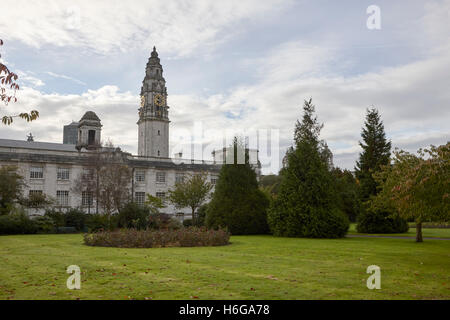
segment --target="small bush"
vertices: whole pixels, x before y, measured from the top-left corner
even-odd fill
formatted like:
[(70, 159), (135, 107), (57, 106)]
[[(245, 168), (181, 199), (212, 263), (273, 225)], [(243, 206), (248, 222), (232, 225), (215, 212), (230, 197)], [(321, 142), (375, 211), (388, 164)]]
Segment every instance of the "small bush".
[(65, 222), (65, 227), (72, 227), (76, 229), (76, 231), (80, 231), (84, 230), (87, 216), (83, 211), (75, 209), (70, 209), (64, 214)]
[(123, 228), (127, 228), (146, 229), (149, 223), (150, 209), (145, 206), (141, 206), (133, 202), (130, 202), (121, 209), (118, 216), (118, 226)]
[(35, 223), (37, 227), (37, 232), (47, 234), (55, 232), (55, 228), (53, 220), (49, 217), (44, 215), (45, 216), (39, 216), (34, 218), (33, 220)]
[(74, 227), (58, 227), (56, 231), (57, 233), (62, 234), (76, 233), (79, 231)]
[(61, 227), (65, 225), (65, 218), (64, 213), (61, 212), (54, 209), (49, 209), (51, 210), (46, 210), (44, 216), (48, 217), (52, 220), (54, 228), (57, 229), (55, 228)]
[(208, 230), (205, 228), (189, 227), (191, 228), (183, 228), (176, 230), (171, 229), (161, 230), (150, 230), (124, 229), (113, 231), (101, 231), (96, 233), (84, 234), (84, 244), (92, 246), (135, 248), (168, 247), (177, 246), (183, 247), (206, 246), (219, 246), (229, 244), (230, 233), (224, 229), (214, 230)]
[(193, 224), (192, 219), (187, 219), (183, 221), (183, 226), (185, 227), (189, 227), (193, 226)]
[(23, 212), (16, 212), (16, 213), (5, 215), (0, 216), (0, 235), (26, 234), (34, 234), (38, 232), (38, 226), (36, 222), (31, 219)]
[(85, 225), (88, 229), (89, 232), (96, 232), (100, 230), (111, 230), (116, 229), (118, 216), (116, 215), (112, 215), (110, 216), (102, 214), (88, 214), (86, 218), (86, 222)]
[(405, 220), (401, 218), (394, 212), (390, 210), (386, 209), (372, 208), (368, 208), (358, 217), (357, 232), (362, 233), (402, 233), (407, 232), (409, 228), (408, 224)]
[(180, 229), (182, 226), (181, 222), (171, 216), (171, 215), (163, 213), (157, 213), (149, 215), (148, 220), (148, 228), (151, 229), (157, 230), (164, 229)]
[(206, 203), (199, 207), (195, 215), (195, 220), (193, 223), (194, 225), (199, 227), (204, 226), (205, 226), (206, 214), (208, 208), (208, 204)]
[(333, 209), (330, 211), (323, 209), (316, 209), (316, 214), (312, 214), (308, 225), (305, 231), (305, 237), (314, 238), (340, 238), (344, 237), (348, 230), (350, 224), (347, 216), (343, 212), (338, 209)]

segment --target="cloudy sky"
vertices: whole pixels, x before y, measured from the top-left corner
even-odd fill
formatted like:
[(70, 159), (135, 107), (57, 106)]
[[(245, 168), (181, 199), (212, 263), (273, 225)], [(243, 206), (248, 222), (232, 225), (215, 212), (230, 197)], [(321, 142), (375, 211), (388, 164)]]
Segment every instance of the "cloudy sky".
[[(387, 134), (394, 146), (411, 151), (433, 144), (443, 144), (450, 140), (450, 0), (367, 1), (363, 0), (325, 1), (238, 0), (216, 1), (38, 1), (14, 0), (0, 20), (0, 38), (5, 42), (1, 50), (3, 62), (20, 76), (21, 90), (16, 94), (20, 102), (1, 107), (0, 114), (36, 109), (42, 114), (38, 121), (28, 124), (17, 120), (11, 127), (0, 126), (0, 138), (23, 139), (31, 131), (38, 141), (62, 142), (62, 126), (79, 119), (86, 110), (94, 110), (101, 119), (103, 126), (102, 136), (130, 153), (137, 154), (137, 113), (140, 89), (151, 48), (156, 45), (163, 67), (169, 95), (172, 154), (184, 148), (187, 137), (200, 122), (204, 137), (195, 141), (219, 146), (226, 130), (271, 130), (279, 134), (280, 158), (292, 141), (295, 120), (301, 117), (303, 100), (312, 97), (320, 121), (324, 123), (322, 134), (333, 152), (335, 165), (352, 169), (360, 151), (358, 144), (366, 108), (374, 105), (381, 112)], [(367, 8), (371, 5), (380, 7), (381, 29), (369, 29)], [(274, 170), (273, 166), (266, 166), (264, 174)]]

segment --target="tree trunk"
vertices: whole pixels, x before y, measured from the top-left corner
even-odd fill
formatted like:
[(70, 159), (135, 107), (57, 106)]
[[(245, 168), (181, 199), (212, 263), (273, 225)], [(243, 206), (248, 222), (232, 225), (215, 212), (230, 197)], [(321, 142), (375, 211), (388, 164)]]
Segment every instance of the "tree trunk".
[(420, 222), (416, 222), (416, 242), (423, 242), (422, 231), (422, 223)]
[(195, 208), (192, 208), (192, 225), (195, 226)]

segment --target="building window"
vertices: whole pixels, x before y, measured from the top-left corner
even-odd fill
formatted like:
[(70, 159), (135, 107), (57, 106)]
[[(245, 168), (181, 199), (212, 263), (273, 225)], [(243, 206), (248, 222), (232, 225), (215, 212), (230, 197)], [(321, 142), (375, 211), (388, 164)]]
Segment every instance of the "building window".
[(218, 177), (216, 176), (211, 176), (211, 184), (214, 185), (217, 183)]
[(29, 197), (31, 197), (41, 195), (43, 194), (43, 191), (41, 190), (29, 190)]
[(57, 171), (57, 179), (60, 180), (69, 180), (69, 168), (58, 168)]
[(95, 132), (96, 134), (95, 130), (89, 130), (88, 133), (88, 145), (94, 145), (95, 143)]
[(159, 156), (160, 156), (160, 152), (159, 149), (157, 153), (158, 155)]
[(145, 192), (135, 192), (135, 200), (136, 204), (141, 205), (141, 206), (145, 204)]
[(158, 136), (160, 136), (160, 130), (158, 130)]
[(165, 183), (166, 179), (166, 173), (164, 172), (157, 172), (156, 175), (156, 182), (161, 183)]
[(137, 172), (136, 170), (135, 177), (135, 181), (138, 182), (144, 182), (145, 180), (145, 171), (139, 170)]
[(58, 190), (56, 195), (57, 199), (57, 202), (59, 206), (68, 206), (69, 204), (69, 191), (66, 191)]
[(184, 180), (184, 174), (182, 173), (176, 173), (175, 180), (176, 185), (178, 183), (182, 183)]
[(93, 204), (93, 193), (88, 191), (83, 191), (82, 194), (82, 206), (92, 206)]
[(43, 168), (41, 167), (31, 167), (30, 170), (30, 179), (42, 179), (43, 177)]
[(165, 198), (165, 192), (156, 192), (156, 197), (161, 199), (164, 200)]

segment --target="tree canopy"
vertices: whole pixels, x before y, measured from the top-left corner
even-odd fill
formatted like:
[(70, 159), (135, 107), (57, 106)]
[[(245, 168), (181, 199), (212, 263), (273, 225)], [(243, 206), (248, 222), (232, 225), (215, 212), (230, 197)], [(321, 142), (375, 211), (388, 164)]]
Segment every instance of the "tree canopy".
[(318, 123), (315, 113), (315, 107), (310, 100), (304, 102), (303, 111), (303, 117), (301, 122), (297, 120), (294, 135), (294, 146), (288, 150), (284, 159), (284, 166), (280, 172), (282, 178), (277, 198), (273, 202), (269, 211), (268, 219), (271, 230), (275, 235), (282, 236), (317, 237), (343, 237), (348, 229), (348, 221), (338, 207), (338, 199), (335, 191), (335, 182), (330, 171), (330, 167), (332, 155), (325, 142), (319, 138), (323, 125)]
[(362, 201), (368, 201), (371, 195), (376, 195), (377, 191), (377, 183), (373, 177), (373, 173), (381, 170), (381, 166), (389, 164), (391, 146), (391, 142), (386, 139), (383, 122), (381, 121), (381, 117), (377, 109), (373, 108), (367, 110), (366, 119), (361, 133), (362, 141), (359, 143), (362, 149), (355, 167), (356, 177), (358, 179), (360, 186), (360, 195)]
[(413, 219), (416, 223), (416, 241), (420, 242), (423, 241), (421, 229), (422, 222), (431, 221), (448, 221), (450, 217), (450, 143), (438, 147), (432, 146), (430, 148), (418, 151), (417, 155), (400, 150), (395, 151), (392, 165), (383, 166), (381, 171), (374, 176), (380, 187), (379, 193), (373, 201), (374, 206), (380, 206), (389, 203), (395, 207), (401, 216), (407, 219)]

